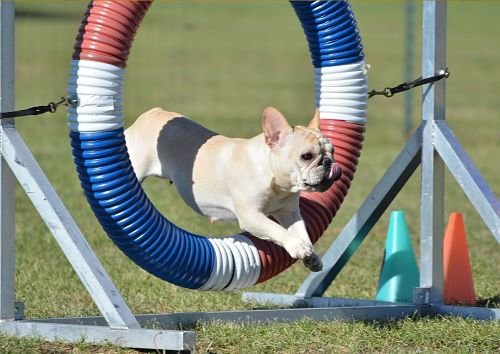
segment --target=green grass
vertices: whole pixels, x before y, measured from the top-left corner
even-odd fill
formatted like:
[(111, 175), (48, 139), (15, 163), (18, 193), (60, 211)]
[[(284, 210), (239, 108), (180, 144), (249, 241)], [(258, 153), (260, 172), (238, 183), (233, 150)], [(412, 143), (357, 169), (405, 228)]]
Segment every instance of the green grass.
[[(225, 135), (248, 137), (259, 133), (261, 110), (268, 105), (276, 105), (296, 124), (305, 123), (313, 108), (311, 69), (305, 41), (291, 7), (281, 2), (193, 2), (156, 2), (140, 28), (128, 64), (126, 80), (126, 123), (130, 124), (138, 114), (153, 106), (162, 106), (185, 114)], [(281, 352), (285, 353), (350, 352), (492, 352), (500, 350), (499, 324), (457, 319), (415, 319), (384, 323), (302, 322), (252, 326), (205, 324), (197, 325), (198, 352)], [(447, 117), (450, 125), (494, 192), (500, 193), (500, 178), (497, 153), (500, 149), (499, 93), (500, 89), (500, 52), (495, 44), (500, 30), (497, 20), (500, 2), (449, 2), (448, 65), (452, 74), (447, 83)], [(122, 255), (102, 231), (84, 199), (73, 166), (64, 109), (51, 116), (18, 119), (17, 126), (53, 185), (135, 314), (246, 309), (255, 306), (241, 302), (241, 292), (223, 293), (190, 291), (163, 282), (147, 274)], [(80, 1), (47, 2), (19, 1), (16, 25), (16, 108), (22, 108), (45, 103), (65, 95), (73, 41), (86, 5)], [(16, 190), (16, 299), (26, 304), (26, 318), (99, 315), (98, 311), (29, 201), (18, 186)], [(316, 248), (324, 252), (384, 172), (404, 143), (403, 124), (403, 95), (391, 99), (375, 98), (371, 100), (364, 148), (354, 183), (344, 204)], [(354, 1), (354, 7), (365, 46), (367, 62), (371, 64), (370, 87), (381, 88), (397, 84), (403, 80), (404, 34), (404, 4), (391, 1)], [(499, 307), (500, 283), (498, 263), (499, 247), (452, 177), (447, 173), (446, 213), (457, 211), (464, 213), (477, 296), (483, 306)], [(327, 292), (326, 296), (374, 299), (388, 220), (387, 212)], [(233, 234), (237, 229), (233, 224), (211, 224), (193, 213), (164, 181), (148, 180), (144, 187), (156, 206), (176, 224), (193, 232), (211, 236)], [(0, 353), (134, 352), (110, 346), (93, 347), (87, 344), (48, 343), (38, 340), (17, 339), (0, 335)], [(419, 177), (417, 172), (389, 208), (405, 210), (415, 249), (418, 255), (419, 207)], [(298, 264), (272, 279), (250, 290), (293, 294), (308, 273)], [(418, 109), (413, 120), (416, 127), (420, 113)], [(417, 106), (420, 98), (416, 90), (415, 99)]]

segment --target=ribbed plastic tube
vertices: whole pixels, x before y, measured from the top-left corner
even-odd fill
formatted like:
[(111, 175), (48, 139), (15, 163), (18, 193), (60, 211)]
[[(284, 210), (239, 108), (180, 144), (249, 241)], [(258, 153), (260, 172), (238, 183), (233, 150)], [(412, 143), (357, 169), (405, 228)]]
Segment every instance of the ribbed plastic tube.
[[(342, 167), (343, 173), (341, 179), (335, 182), (330, 189), (322, 193), (302, 193), (300, 203), (301, 214), (305, 221), (311, 241), (315, 243), (323, 234), (336, 214), (348, 191), (355, 173), (362, 146), (365, 128), (367, 103), (367, 80), (362, 43), (353, 13), (347, 1), (292, 1), (291, 3), (301, 23), (306, 36), (314, 68), (316, 104), (320, 112), (320, 129), (331, 141), (334, 147), (334, 159)], [(254, 237), (252, 241), (257, 245), (262, 263), (262, 271), (257, 283), (263, 282), (287, 269), (294, 261), (283, 248), (271, 243), (260, 240)]]
[[(178, 227), (165, 218), (151, 203), (135, 177), (128, 155), (123, 132), (123, 84), (124, 70), (133, 39), (142, 19), (151, 5), (151, 1), (111, 1), (95, 0), (90, 3), (78, 33), (71, 65), (68, 93), (73, 103), (68, 112), (71, 143), (76, 167), (83, 190), (92, 209), (103, 228), (116, 245), (133, 261), (152, 274), (171, 283), (188, 288), (204, 290), (226, 290), (241, 289), (270, 278), (290, 266), (294, 262), (281, 247), (246, 234), (222, 238), (208, 238), (193, 234)], [(291, 2), (304, 28), (315, 68), (316, 95), (321, 119), (321, 129), (335, 144), (335, 157), (344, 170), (342, 178), (327, 192), (320, 194), (304, 194), (301, 198), (301, 210), (314, 243), (328, 226), (348, 190), (355, 171), (363, 137), (366, 106), (366, 82), (361, 44), (352, 13), (346, 1), (318, 2), (302, 2)]]

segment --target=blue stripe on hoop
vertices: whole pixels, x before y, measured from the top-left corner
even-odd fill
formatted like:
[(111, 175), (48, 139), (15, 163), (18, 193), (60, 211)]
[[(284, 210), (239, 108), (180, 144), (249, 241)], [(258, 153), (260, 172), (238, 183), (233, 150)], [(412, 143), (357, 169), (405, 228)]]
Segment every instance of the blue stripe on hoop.
[(195, 289), (199, 288), (207, 282), (214, 267), (215, 251), (207, 238), (192, 234), (174, 225), (159, 213), (151, 203), (140, 186), (131, 166), (126, 148), (123, 129), (110, 131), (89, 133), (70, 132), (74, 159), (84, 192), (99, 221), (109, 236), (124, 253), (145, 270), (158, 277), (169, 282), (183, 287)]
[(351, 8), (347, 1), (343, 0), (337, 0), (333, 1), (290, 1), (301, 23), (307, 39), (314, 67), (316, 68), (349, 64), (364, 60), (364, 55), (360, 37), (356, 22), (353, 16)]

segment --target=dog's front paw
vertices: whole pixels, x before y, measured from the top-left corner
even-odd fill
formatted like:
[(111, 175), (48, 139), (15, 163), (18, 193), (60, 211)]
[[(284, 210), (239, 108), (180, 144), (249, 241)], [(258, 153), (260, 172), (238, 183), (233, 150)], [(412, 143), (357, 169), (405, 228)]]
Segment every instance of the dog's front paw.
[(312, 244), (305, 241), (297, 237), (295, 237), (288, 240), (284, 245), (284, 247), (291, 257), (295, 259), (304, 259), (313, 255), (313, 249)]
[(303, 259), (304, 264), (310, 271), (314, 272), (318, 272), (322, 270), (323, 266), (321, 258), (315, 253), (312, 253), (311, 255)]

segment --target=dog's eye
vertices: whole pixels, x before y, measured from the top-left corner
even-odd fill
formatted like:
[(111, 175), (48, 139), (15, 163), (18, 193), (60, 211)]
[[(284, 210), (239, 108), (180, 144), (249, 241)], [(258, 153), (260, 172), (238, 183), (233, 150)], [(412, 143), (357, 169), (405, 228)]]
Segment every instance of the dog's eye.
[(313, 157), (314, 156), (310, 153), (305, 153), (301, 155), (301, 159), (307, 161), (311, 160)]

